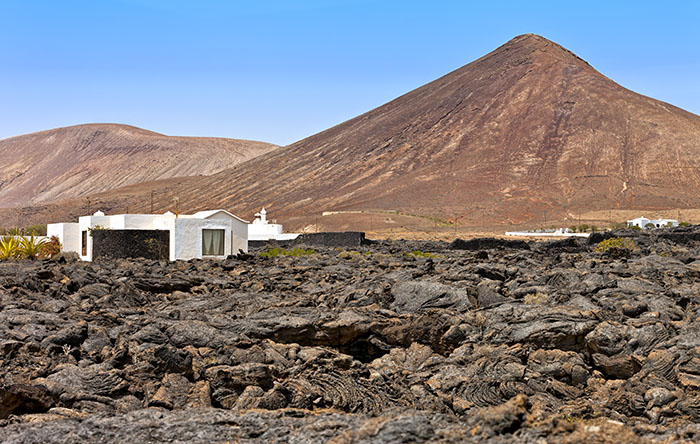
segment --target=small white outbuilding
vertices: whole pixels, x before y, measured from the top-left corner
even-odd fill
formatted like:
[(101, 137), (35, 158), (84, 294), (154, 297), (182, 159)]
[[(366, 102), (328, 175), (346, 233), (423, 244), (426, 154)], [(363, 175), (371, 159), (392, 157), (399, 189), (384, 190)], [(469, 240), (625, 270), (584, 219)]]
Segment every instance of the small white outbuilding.
[(107, 215), (99, 211), (90, 216), (82, 216), (77, 223), (63, 223), (47, 224), (47, 236), (57, 236), (63, 245), (63, 251), (73, 251), (79, 254), (82, 260), (92, 261), (93, 241), (90, 232), (95, 229), (134, 230), (169, 230), (170, 260), (212, 257), (213, 258), (222, 258), (240, 251), (248, 252), (248, 222), (225, 210), (201, 211), (191, 215), (176, 215), (170, 212), (162, 214), (129, 214)]
[(271, 223), (267, 220), (267, 212), (263, 206), (260, 212), (255, 214), (255, 218), (252, 223), (248, 225), (248, 240), (253, 241), (264, 241), (275, 240), (279, 241), (296, 239), (299, 235), (298, 233), (283, 233), (283, 227), (281, 224)]

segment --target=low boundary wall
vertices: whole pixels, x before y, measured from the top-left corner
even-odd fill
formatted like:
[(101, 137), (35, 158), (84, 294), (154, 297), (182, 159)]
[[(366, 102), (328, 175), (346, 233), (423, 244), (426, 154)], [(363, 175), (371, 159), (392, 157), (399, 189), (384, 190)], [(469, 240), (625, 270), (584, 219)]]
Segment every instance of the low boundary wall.
[(166, 230), (137, 230), (105, 229), (90, 231), (93, 238), (93, 244), (92, 259), (103, 258), (143, 258), (157, 260), (169, 260), (170, 232)]
[(249, 248), (260, 248), (274, 245), (284, 247), (300, 245), (334, 247), (358, 247), (372, 242), (365, 238), (365, 232), (347, 231), (349, 232), (330, 232), (310, 233), (302, 234), (295, 239), (291, 240), (279, 241), (272, 240), (268, 241), (248, 241)]

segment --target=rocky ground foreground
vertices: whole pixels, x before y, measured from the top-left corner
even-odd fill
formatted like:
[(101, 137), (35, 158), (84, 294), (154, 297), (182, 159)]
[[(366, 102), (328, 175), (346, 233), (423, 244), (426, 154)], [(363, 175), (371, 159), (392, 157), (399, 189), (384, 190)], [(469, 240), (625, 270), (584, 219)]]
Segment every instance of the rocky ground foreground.
[(447, 243), (383, 242), (354, 250), (320, 249), (308, 256), (267, 258), (255, 253), (222, 261), (155, 262), (119, 260), (85, 263), (65, 259), (0, 263), (0, 442), (17, 443), (165, 442), (488, 442), (492, 443), (699, 442), (700, 431), (700, 230), (691, 227), (653, 233), (623, 232), (615, 234), (633, 237), (635, 250), (613, 249), (601, 254), (593, 249), (602, 238), (537, 243), (491, 240)]

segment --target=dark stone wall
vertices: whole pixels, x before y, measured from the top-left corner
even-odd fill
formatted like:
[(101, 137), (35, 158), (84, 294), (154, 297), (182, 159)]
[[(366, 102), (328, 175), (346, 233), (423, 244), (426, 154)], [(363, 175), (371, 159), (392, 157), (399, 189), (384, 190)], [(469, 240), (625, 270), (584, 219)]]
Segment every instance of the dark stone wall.
[(348, 232), (326, 232), (302, 234), (295, 240), (295, 244), (303, 244), (313, 246), (344, 247), (351, 247), (364, 245), (366, 241), (364, 232), (346, 231)]
[(249, 248), (253, 248), (266, 247), (273, 244), (284, 247), (300, 245), (315, 246), (340, 247), (356, 247), (367, 244), (371, 242), (365, 238), (365, 232), (359, 232), (349, 231), (347, 232), (332, 232), (310, 233), (300, 235), (297, 239), (289, 241), (249, 241)]
[(450, 248), (458, 250), (471, 250), (475, 251), (480, 250), (497, 249), (508, 248), (529, 250), (530, 248), (528, 242), (521, 240), (510, 240), (494, 238), (477, 238), (465, 240), (457, 238), (450, 244)]
[(120, 258), (137, 258), (137, 257), (156, 260), (161, 259), (169, 260), (169, 231), (165, 230), (119, 230), (107, 229), (105, 230), (93, 230), (91, 234), (93, 238), (93, 260), (101, 257)]

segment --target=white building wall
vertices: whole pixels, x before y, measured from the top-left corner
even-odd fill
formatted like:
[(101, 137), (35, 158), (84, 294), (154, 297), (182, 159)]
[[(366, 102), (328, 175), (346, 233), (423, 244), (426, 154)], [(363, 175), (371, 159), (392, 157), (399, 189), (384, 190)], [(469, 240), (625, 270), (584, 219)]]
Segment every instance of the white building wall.
[(272, 236), (283, 233), (283, 228), (281, 224), (274, 224), (262, 223), (258, 220), (254, 220), (251, 224), (248, 225), (248, 231), (249, 235), (254, 236)]
[(170, 259), (177, 260), (175, 259), (187, 260), (195, 258), (202, 258), (202, 229), (222, 229), (225, 231), (224, 246), (224, 257), (231, 254), (232, 238), (231, 222), (220, 219), (202, 219), (176, 218), (174, 224), (174, 229), (171, 236), (171, 245), (175, 246), (173, 257)]
[(206, 220), (213, 220), (224, 221), (228, 222), (232, 219), (229, 215), (224, 212), (218, 212), (206, 218)]
[(281, 224), (269, 223), (266, 218), (266, 212), (263, 207), (260, 213), (256, 213), (256, 219), (254, 219), (252, 223), (248, 224), (248, 231), (247, 236), (248, 240), (255, 241), (282, 240), (291, 240), (295, 239), (300, 235), (297, 233), (283, 233), (283, 227)]
[(158, 219), (164, 217), (163, 215), (139, 214), (123, 214), (121, 215), (116, 215), (110, 216), (110, 228), (115, 229), (144, 229), (149, 230), (154, 229), (155, 224)]
[(81, 246), (80, 229), (78, 223), (55, 223), (47, 225), (47, 237), (56, 236), (62, 244), (62, 251), (67, 252), (75, 252), (80, 254)]
[(87, 261), (92, 261), (92, 252), (93, 244), (92, 237), (90, 234), (90, 229), (99, 226), (106, 228), (111, 228), (110, 223), (110, 216), (83, 216), (79, 218), (79, 239), (82, 244), (82, 233), (83, 231), (87, 232), (87, 254), (82, 256), (82, 245), (80, 245), (79, 252), (81, 259)]
[[(228, 213), (224, 211), (217, 211), (203, 219), (196, 219), (204, 221), (217, 221), (227, 226), (226, 231), (226, 241), (225, 251), (227, 251), (226, 255), (233, 254), (237, 254), (239, 250), (243, 250), (244, 252), (248, 252), (248, 228), (249, 224), (240, 218), (233, 217)], [(200, 234), (200, 258), (201, 256), (201, 232)], [(208, 212), (200, 212), (199, 215), (205, 214)], [(186, 217), (193, 217), (191, 216), (183, 216)]]
[(247, 253), (248, 251), (248, 228), (249, 224), (236, 220), (231, 220), (232, 238), (232, 254), (237, 254), (241, 250)]
[(110, 229), (125, 229), (126, 223), (125, 219), (125, 215), (110, 215), (109, 218), (109, 225), (108, 225)]
[(675, 220), (665, 219), (659, 219), (661, 220), (657, 220), (651, 221), (658, 227), (666, 227), (669, 223), (672, 227), (676, 227), (680, 224)]
[(176, 219), (174, 215), (161, 215), (153, 221), (153, 229), (160, 230), (169, 230), (169, 258), (171, 261), (177, 259), (175, 251), (176, 246), (175, 237), (175, 221)]

